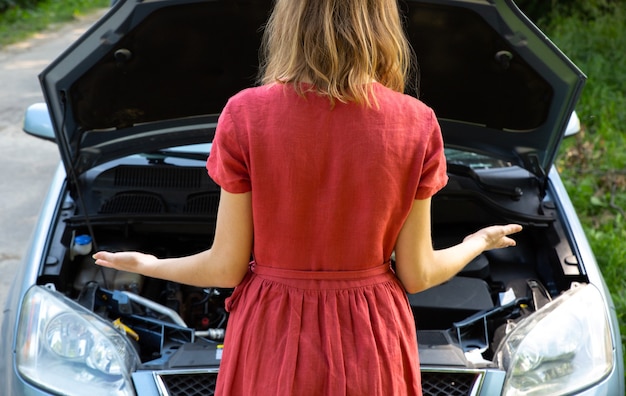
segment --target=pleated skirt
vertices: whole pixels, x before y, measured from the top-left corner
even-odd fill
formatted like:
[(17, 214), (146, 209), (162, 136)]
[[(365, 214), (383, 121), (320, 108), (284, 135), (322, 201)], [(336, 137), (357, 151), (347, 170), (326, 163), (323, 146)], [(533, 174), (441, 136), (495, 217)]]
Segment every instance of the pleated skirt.
[(421, 387), (415, 323), (405, 292), (388, 264), (361, 271), (312, 272), (278, 269), (254, 265), (226, 303), (230, 314), (215, 395), (225, 396), (252, 395), (343, 396), (352, 395), (421, 395)]

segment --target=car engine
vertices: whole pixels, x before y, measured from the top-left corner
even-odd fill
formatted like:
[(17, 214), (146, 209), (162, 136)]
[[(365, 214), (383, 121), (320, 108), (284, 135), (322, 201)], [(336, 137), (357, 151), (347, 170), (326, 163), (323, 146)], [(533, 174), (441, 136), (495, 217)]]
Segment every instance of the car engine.
[[(219, 199), (219, 188), (207, 176), (203, 160), (153, 154), (130, 157), (92, 169), (81, 176), (81, 187), (69, 192), (61, 209), (54, 240), (39, 278), (38, 284), (53, 284), (54, 288), (111, 323), (131, 339), (141, 359), (143, 369), (164, 369), (215, 366), (219, 364), (228, 315), (224, 306), (233, 289), (193, 287), (96, 266), (91, 255), (95, 249), (113, 251), (136, 250), (162, 257), (171, 257), (196, 253), (211, 246)], [(485, 225), (517, 221), (525, 226), (524, 231), (516, 235), (517, 247), (484, 252), (448, 282), (420, 293), (407, 295), (416, 319), (421, 363), (471, 368), (490, 366), (499, 341), (514, 323), (541, 307), (582, 277), (573, 254), (564, 241), (555, 210), (534, 177), (520, 168), (509, 167), (492, 174), (453, 163), (449, 166), (450, 183), (433, 200), (433, 242), (438, 249), (460, 242), (464, 236)]]

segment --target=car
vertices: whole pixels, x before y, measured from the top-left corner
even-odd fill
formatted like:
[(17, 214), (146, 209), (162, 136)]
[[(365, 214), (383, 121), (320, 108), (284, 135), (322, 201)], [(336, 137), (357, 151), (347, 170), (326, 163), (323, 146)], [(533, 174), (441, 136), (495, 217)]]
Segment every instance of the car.
[[(24, 131), (57, 144), (61, 156), (25, 258), (13, 284), (2, 314), (0, 353), (0, 395), (212, 395), (229, 322), (223, 302), (234, 290), (214, 287), (199, 288), (96, 266), (91, 255), (97, 250), (138, 250), (164, 257), (192, 254), (212, 244), (220, 189), (208, 176), (205, 167), (220, 112), (230, 95), (255, 84), (261, 30), (272, 4), (271, 0), (158, 0), (150, 1), (117, 1), (91, 28), (39, 74), (45, 101), (26, 109)], [(448, 282), (416, 294), (406, 294), (416, 320), (424, 395), (624, 395), (624, 375), (621, 340), (615, 308), (589, 244), (554, 163), (562, 140), (580, 127), (574, 110), (587, 77), (509, 0), (406, 0), (401, 3), (406, 32), (418, 57), (421, 99), (436, 111), (444, 138), (449, 182), (432, 200), (433, 241), (437, 248), (457, 243), (468, 233), (490, 224), (518, 223), (524, 226), (515, 247), (484, 252)]]

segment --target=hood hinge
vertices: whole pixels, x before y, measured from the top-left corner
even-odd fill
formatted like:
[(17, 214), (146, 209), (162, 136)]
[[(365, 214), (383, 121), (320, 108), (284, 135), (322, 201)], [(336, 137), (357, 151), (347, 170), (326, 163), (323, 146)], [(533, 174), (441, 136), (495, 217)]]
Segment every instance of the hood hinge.
[(544, 198), (547, 190), (547, 175), (540, 163), (538, 156), (533, 153), (523, 155), (523, 159), (525, 163), (525, 167), (532, 173), (536, 176), (539, 183), (541, 198), (542, 199)]

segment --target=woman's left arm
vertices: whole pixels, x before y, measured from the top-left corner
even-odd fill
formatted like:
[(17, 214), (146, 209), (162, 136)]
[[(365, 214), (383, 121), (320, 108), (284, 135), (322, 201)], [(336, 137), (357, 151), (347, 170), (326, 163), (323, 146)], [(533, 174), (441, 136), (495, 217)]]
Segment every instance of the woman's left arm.
[(216, 230), (213, 244), (211, 248), (202, 252), (185, 257), (159, 259), (152, 255), (135, 252), (98, 252), (93, 256), (98, 265), (141, 274), (152, 277), (200, 287), (234, 287), (238, 285), (246, 274), (251, 254), (253, 235), (251, 192), (236, 194), (230, 193), (222, 189), (218, 211)]

